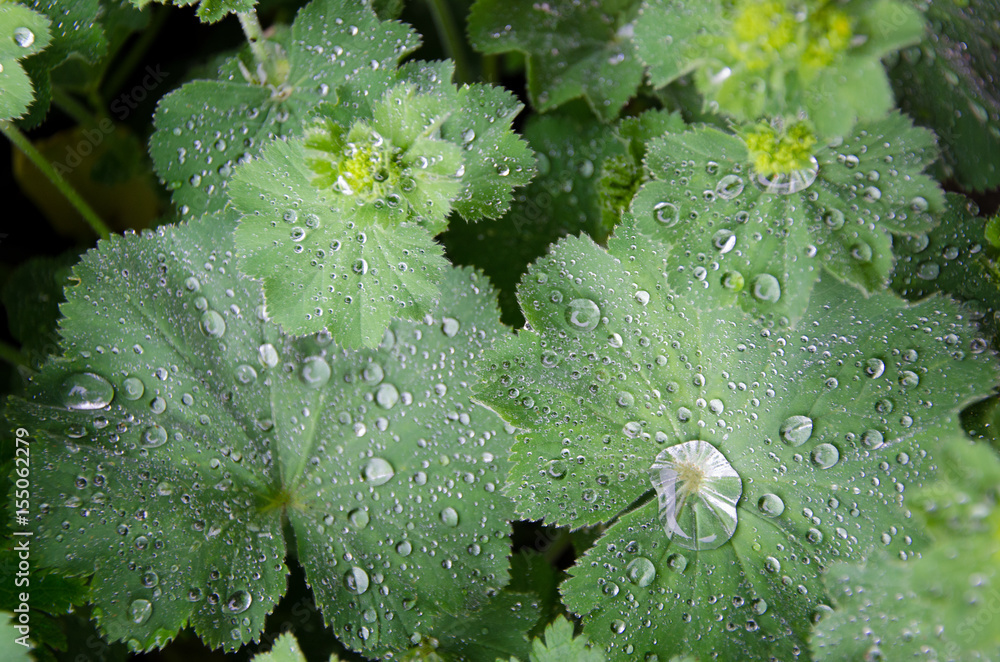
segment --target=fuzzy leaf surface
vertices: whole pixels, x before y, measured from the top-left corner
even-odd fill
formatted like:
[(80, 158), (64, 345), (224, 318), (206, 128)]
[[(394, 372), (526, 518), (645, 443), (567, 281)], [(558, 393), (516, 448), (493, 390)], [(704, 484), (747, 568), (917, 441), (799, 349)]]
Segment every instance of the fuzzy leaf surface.
[(393, 21), (381, 22), (367, 5), (349, 0), (315, 0), (298, 12), (288, 39), (268, 42), (280, 71), (261, 80), (260, 72), (247, 70), (249, 78), (236, 66), (225, 66), (218, 81), (194, 80), (160, 100), (154, 120), (155, 131), (150, 140), (150, 153), (158, 176), (168, 184), (182, 218), (195, 218), (206, 212), (220, 210), (227, 202), (225, 191), (236, 166), (256, 156), (269, 139), (297, 134), (318, 104), (337, 101), (357, 108), (368, 93), (377, 98), (394, 81), (397, 62), (419, 45), (419, 37), (407, 26)]
[(528, 92), (533, 105), (544, 113), (574, 98), (584, 97), (595, 113), (605, 121), (613, 120), (642, 82), (643, 66), (636, 56), (635, 48), (627, 36), (629, 23), (634, 17), (639, 4), (638, 0), (616, 0), (598, 3), (579, 3), (568, 0), (540, 3), (529, 0), (478, 0), (472, 9), (469, 20), (469, 33), (473, 45), (483, 53), (492, 54), (516, 50), (525, 53), (528, 59)]
[(941, 180), (953, 178), (965, 188), (980, 191), (996, 187), (1000, 182), (1000, 98), (997, 74), (1000, 69), (1000, 4), (995, 0), (973, 0), (963, 3), (928, 2), (926, 13), (930, 24), (926, 39), (918, 45), (901, 51), (888, 70), (900, 107), (918, 123), (933, 129), (941, 140), (943, 156), (939, 169)]
[(211, 646), (233, 649), (260, 636), (265, 618), (286, 590), (284, 517), (294, 532), (298, 555), (323, 616), (347, 646), (376, 656), (405, 646), (426, 620), (476, 607), (506, 581), (510, 506), (497, 489), (504, 481), (505, 432), (495, 415), (470, 403), (471, 362), (502, 329), (486, 280), (469, 270), (451, 270), (444, 278), (441, 303), (419, 321), (391, 324), (379, 348), (351, 353), (332, 344), (329, 334), (291, 340), (265, 317), (260, 289), (237, 273), (232, 244), (233, 218), (213, 217), (139, 236), (115, 237), (87, 254), (73, 272), (79, 284), (68, 290), (61, 327), (65, 355), (49, 362), (29, 383), (25, 399), (11, 399), (6, 417), (33, 430), (38, 512), (32, 524), (39, 541), (39, 562), (75, 575), (92, 576), (90, 597), (97, 622), (109, 639), (129, 641), (136, 650), (162, 646), (188, 623)]
[(933, 214), (943, 207), (943, 194), (937, 184), (921, 171), (937, 156), (932, 133), (912, 126), (904, 116), (895, 113), (879, 121), (858, 124), (856, 132), (838, 146), (815, 150), (818, 171), (812, 184), (793, 193), (771, 192), (759, 183), (743, 139), (711, 127), (699, 127), (681, 134), (668, 134), (652, 142), (645, 160), (653, 180), (641, 188), (631, 206), (641, 231), (671, 246), (670, 283), (676, 290), (727, 305), (737, 302), (746, 309), (797, 320), (806, 308), (814, 284), (824, 270), (868, 293), (886, 287), (893, 267), (892, 234), (910, 235), (928, 231), (935, 225)]
[[(522, 517), (575, 528), (609, 521), (605, 535), (573, 567), (562, 591), (568, 607), (585, 618), (585, 632), (613, 657), (718, 653), (722, 659), (787, 657), (806, 641), (812, 612), (825, 600), (819, 570), (836, 559), (862, 558), (876, 546), (905, 552), (916, 535), (905, 518), (905, 495), (930, 473), (942, 430), (960, 434), (956, 413), (968, 402), (986, 394), (998, 371), (992, 355), (958, 351), (973, 342), (974, 328), (960, 306), (940, 297), (909, 305), (889, 292), (858, 298), (852, 288), (825, 275), (814, 290), (810, 307), (798, 327), (761, 326), (737, 307), (708, 308), (694, 294), (672, 294), (663, 276), (668, 264), (665, 249), (625, 222), (603, 251), (587, 238), (564, 239), (524, 277), (518, 294), (530, 328), (500, 342), (484, 355), (477, 397), (521, 431), (514, 445), (508, 491)], [(742, 483), (731, 538), (699, 551), (673, 532), (653, 493), (650, 470), (658, 455), (675, 446), (697, 441), (713, 446)]]

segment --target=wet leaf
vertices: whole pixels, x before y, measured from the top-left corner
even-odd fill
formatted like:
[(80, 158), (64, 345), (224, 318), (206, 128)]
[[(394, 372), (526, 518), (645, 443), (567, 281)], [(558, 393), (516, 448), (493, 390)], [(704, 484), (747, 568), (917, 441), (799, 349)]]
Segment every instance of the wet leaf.
[(920, 12), (904, 3), (893, 0), (839, 3), (820, 2), (804, 5), (787, 0), (696, 1), (645, 0), (634, 26), (635, 42), (639, 57), (648, 67), (653, 85), (663, 86), (692, 71), (701, 93), (721, 112), (742, 120), (754, 120), (762, 116), (807, 117), (823, 137), (846, 136), (856, 120), (877, 120), (892, 108), (892, 92), (880, 58), (921, 38), (925, 26)]
[(1000, 518), (996, 488), (1000, 479), (1000, 463), (992, 448), (954, 439), (943, 462), (943, 479), (922, 489), (915, 500), (919, 510), (931, 520), (936, 542), (918, 557), (904, 562), (879, 553), (862, 566), (839, 562), (833, 565), (825, 579), (837, 607), (816, 623), (810, 644), (816, 660), (873, 659), (913, 659), (930, 654), (948, 660), (989, 659), (1000, 655), (1000, 633), (989, 625), (1000, 608), (1000, 577), (996, 566), (1000, 553)]
[[(218, 21), (230, 14), (241, 12), (250, 12), (256, 5), (258, 0), (158, 0), (166, 4), (172, 4), (179, 7), (188, 7), (197, 4), (196, 14), (203, 22), (213, 23)], [(130, 0), (137, 8), (143, 9), (155, 0)]]
[(996, 156), (1000, 150), (1000, 98), (997, 92), (998, 50), (1000, 46), (1000, 4), (994, 0), (973, 0), (960, 3), (926, 2), (926, 13), (930, 26), (925, 40), (920, 44), (904, 50), (890, 61), (889, 73), (900, 107), (918, 123), (932, 128), (941, 140), (943, 159), (938, 169), (942, 179), (953, 178), (965, 188), (980, 191), (996, 187), (1000, 182), (1000, 170)]
[(21, 117), (28, 109), (35, 97), (35, 89), (32, 82), (19, 61), (44, 50), (51, 42), (50, 27), (51, 23), (45, 15), (22, 5), (8, 2), (0, 5), (0, 121)]
[(756, 170), (746, 140), (711, 127), (697, 127), (685, 133), (667, 134), (651, 143), (645, 161), (654, 180), (642, 187), (631, 205), (641, 230), (673, 247), (667, 270), (672, 287), (706, 301), (740, 305), (749, 310), (796, 320), (806, 308), (813, 285), (824, 270), (866, 292), (876, 292), (887, 286), (893, 265), (891, 234), (912, 235), (929, 231), (936, 223), (933, 214), (942, 208), (943, 194), (935, 182), (921, 171), (937, 156), (932, 133), (912, 126), (904, 116), (895, 113), (879, 121), (859, 123), (854, 134), (838, 145), (812, 148), (812, 165), (789, 173), (765, 176)]
[(407, 646), (411, 635), (442, 612), (453, 614), (477, 607), (506, 580), (510, 505), (500, 494), (505, 472), (506, 433), (496, 416), (470, 402), (471, 362), (503, 329), (486, 280), (470, 270), (450, 270), (444, 278), (441, 302), (419, 321), (392, 323), (378, 349), (350, 352), (336, 347), (328, 334), (291, 340), (266, 318), (259, 288), (238, 273), (233, 255), (233, 219), (217, 216), (139, 236), (114, 237), (86, 255), (73, 272), (80, 284), (68, 290), (60, 328), (65, 355), (51, 361), (28, 384), (26, 399), (11, 398), (6, 417), (32, 430), (38, 561), (74, 575), (89, 576), (95, 618), (108, 639), (128, 641), (135, 650), (163, 646), (187, 623), (212, 647), (236, 648), (259, 637), (266, 617), (285, 591), (287, 542), (281, 525), (284, 518), (294, 533), (298, 557), (324, 617), (345, 644), (375, 656)]
[(543, 113), (573, 99), (583, 96), (596, 114), (605, 121), (613, 120), (642, 83), (643, 69), (630, 38), (631, 24), (639, 4), (638, 0), (616, 0), (598, 3), (582, 3), (560, 0), (551, 2), (479, 0), (473, 5), (469, 20), (469, 32), (472, 43), (481, 52), (488, 54), (503, 53), (515, 50), (525, 53), (528, 58), (528, 92), (533, 105)]
[(57, 321), (59, 317), (59, 306), (65, 299), (62, 289), (69, 284), (70, 268), (80, 256), (75, 252), (69, 252), (55, 258), (38, 257), (28, 261), (18, 267), (8, 278), (3, 287), (2, 300), (7, 316), (7, 323), (12, 337), (20, 343), (22, 352), (28, 354), (33, 363), (40, 362), (49, 354), (58, 352)]
[(956, 414), (967, 402), (987, 395), (998, 371), (992, 354), (971, 352), (975, 332), (962, 307), (939, 296), (911, 305), (887, 292), (859, 298), (854, 289), (826, 275), (819, 280), (803, 319), (795, 327), (761, 326), (737, 307), (709, 308), (695, 293), (673, 294), (663, 278), (669, 264), (666, 249), (623, 222), (604, 251), (585, 238), (564, 239), (524, 277), (518, 295), (530, 329), (499, 342), (483, 356), (477, 397), (519, 430), (507, 489), (522, 517), (575, 527), (608, 522), (606, 533), (573, 567), (563, 592), (567, 606), (584, 618), (585, 633), (615, 656), (718, 654), (721, 659), (787, 657), (804, 646), (812, 614), (826, 600), (819, 571), (837, 559), (864, 559), (876, 546), (907, 555), (919, 534), (906, 521), (906, 495), (932, 475), (940, 437), (961, 434)]
[(299, 134), (304, 123), (322, 102), (336, 102), (356, 108), (368, 94), (377, 99), (396, 79), (396, 64), (419, 45), (419, 38), (409, 27), (397, 22), (381, 22), (367, 5), (347, 0), (315, 0), (299, 11), (288, 38), (266, 42), (273, 59), (273, 70), (251, 71), (253, 64), (238, 66), (234, 63), (223, 68), (217, 81), (198, 80), (188, 83), (160, 100), (154, 120), (156, 130), (150, 140), (150, 153), (157, 173), (173, 191), (173, 199), (183, 218), (198, 218), (202, 213), (220, 210), (227, 202), (225, 190), (236, 166), (255, 157), (269, 139)]

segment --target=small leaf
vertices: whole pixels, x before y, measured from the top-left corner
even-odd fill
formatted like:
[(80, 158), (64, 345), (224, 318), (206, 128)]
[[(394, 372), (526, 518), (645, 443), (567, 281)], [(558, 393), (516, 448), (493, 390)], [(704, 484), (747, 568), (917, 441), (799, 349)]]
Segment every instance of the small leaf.
[(572, 99), (583, 96), (597, 115), (607, 122), (614, 119), (642, 82), (643, 69), (630, 39), (631, 21), (635, 16), (639, 0), (615, 0), (599, 3), (580, 3), (563, 0), (542, 3), (525, 0), (507, 1), (479, 0), (473, 5), (469, 19), (470, 40), (477, 49), (486, 54), (520, 51), (528, 55), (528, 92), (534, 106), (544, 113)]
[(20, 4), (6, 2), (0, 5), (0, 121), (21, 117), (28, 109), (35, 97), (35, 92), (32, 83), (19, 61), (27, 57), (42, 51), (51, 43), (50, 22), (46, 16)]
[(694, 72), (699, 90), (723, 112), (745, 122), (762, 116), (807, 117), (822, 137), (845, 136), (857, 120), (877, 120), (892, 108), (892, 93), (879, 58), (921, 38), (924, 26), (920, 11), (895, 0), (860, 3), (815, 3), (806, 6), (787, 0), (764, 2), (758, 0), (679, 2), (671, 0), (646, 0), (635, 23), (635, 42), (639, 56), (649, 68), (655, 86), (664, 86), (686, 73)]
[(602, 651), (598, 648), (591, 647), (588, 639), (585, 635), (574, 636), (574, 629), (572, 623), (560, 616), (547, 627), (544, 633), (544, 638), (540, 637), (535, 639), (532, 644), (532, 650), (529, 658), (530, 662), (604, 662), (606, 658)]
[[(251, 662), (306, 662), (306, 659), (294, 635), (288, 631), (277, 638), (269, 651), (265, 653), (259, 653), (252, 658)], [(339, 658), (335, 654), (331, 654), (328, 662), (338, 662)]]
[(28, 384), (26, 399), (10, 398), (5, 417), (32, 431), (38, 561), (72, 575), (89, 576), (95, 618), (106, 636), (145, 651), (163, 645), (188, 623), (209, 646), (233, 650), (260, 637), (266, 617), (286, 590), (284, 521), (294, 534), (297, 554), (325, 619), (347, 646), (377, 656), (409, 646), (410, 637), (442, 613), (457, 614), (477, 607), (506, 582), (511, 506), (498, 490), (505, 476), (506, 433), (495, 415), (470, 403), (471, 362), (503, 329), (486, 280), (470, 270), (448, 270), (442, 285), (442, 299), (421, 321), (392, 323), (378, 349), (350, 353), (332, 344), (329, 334), (292, 340), (267, 321), (259, 288), (239, 275), (233, 255), (233, 218), (215, 217), (138, 236), (114, 237), (86, 255), (73, 272), (80, 284), (68, 290), (61, 327), (65, 355), (49, 362)]
[[(178, 7), (186, 7), (194, 5), (198, 5), (196, 13), (201, 20), (207, 23), (215, 23), (230, 14), (242, 12), (248, 12), (254, 9), (258, 0), (158, 0), (166, 4), (172, 4)], [(142, 9), (153, 2), (153, 0), (130, 0), (137, 8)]]
[(359, 103), (370, 93), (376, 99), (395, 81), (397, 62), (419, 45), (419, 37), (408, 27), (396, 22), (380, 22), (367, 4), (345, 0), (315, 0), (299, 11), (288, 37), (266, 42), (272, 57), (272, 71), (249, 71), (246, 65), (224, 67), (218, 81), (192, 81), (160, 100), (154, 120), (156, 130), (150, 140), (150, 152), (156, 172), (167, 184), (183, 219), (198, 218), (202, 213), (221, 210), (227, 200), (225, 192), (235, 167), (255, 157), (269, 139), (299, 134), (305, 122), (320, 103), (341, 99), (343, 105)]
[(57, 322), (59, 318), (59, 306), (65, 299), (62, 289), (69, 284), (70, 268), (80, 257), (76, 252), (69, 252), (55, 258), (41, 257), (28, 260), (17, 268), (7, 279), (2, 292), (2, 301), (7, 313), (8, 325), (12, 337), (20, 343), (22, 351), (28, 354), (33, 363), (40, 362), (48, 355), (58, 352)]
[(889, 73), (900, 107), (919, 124), (932, 128), (941, 140), (943, 157), (938, 169), (942, 180), (953, 178), (965, 188), (978, 191), (994, 188), (1000, 183), (1000, 171), (996, 156), (1000, 149), (1000, 95), (997, 91), (995, 76), (1000, 66), (1000, 37), (995, 18), (1000, 12), (1000, 4), (994, 0), (972, 0), (961, 3), (933, 2), (925, 5), (932, 37), (892, 58)]
[(802, 321), (794, 327), (762, 326), (737, 307), (707, 308), (696, 292), (676, 295), (665, 287), (666, 250), (625, 221), (603, 251), (587, 238), (565, 238), (524, 277), (518, 295), (530, 329), (498, 342), (482, 359), (477, 397), (519, 430), (507, 489), (522, 517), (575, 528), (609, 521), (605, 534), (575, 565), (562, 589), (567, 606), (584, 618), (585, 633), (615, 656), (692, 654), (730, 659), (788, 657), (805, 643), (812, 613), (826, 600), (819, 570), (836, 559), (863, 559), (876, 545), (906, 553), (917, 532), (905, 518), (906, 496), (932, 475), (941, 438), (960, 434), (956, 413), (966, 404), (989, 393), (999, 367), (993, 355), (956, 352), (973, 341), (974, 330), (960, 306), (940, 297), (910, 305), (888, 292), (860, 299), (851, 288), (827, 276), (820, 279)]
[[(641, 230), (673, 247), (667, 270), (672, 286), (680, 292), (694, 292), (707, 302), (738, 303), (746, 309), (796, 320), (805, 311), (813, 285), (824, 270), (866, 292), (876, 292), (887, 285), (893, 264), (891, 234), (911, 235), (927, 231), (937, 223), (932, 215), (942, 208), (943, 194), (934, 181), (921, 172), (937, 155), (932, 133), (911, 126), (906, 118), (896, 113), (883, 119), (859, 124), (854, 134), (835, 147), (807, 148), (808, 140), (802, 144), (805, 165), (797, 170), (775, 160), (791, 147), (777, 145), (773, 154), (751, 152), (747, 144), (775, 138), (772, 128), (743, 129), (743, 138), (706, 126), (678, 134), (668, 134), (650, 144), (645, 162), (654, 180), (642, 187), (631, 205)], [(766, 176), (760, 170), (761, 165), (780, 171)]]
[(17, 615), (7, 611), (0, 611), (0, 650), (0, 654), (6, 662), (34, 662), (29, 652), (35, 648), (35, 642), (29, 639), (27, 634), (23, 635), (16, 627), (18, 623)]

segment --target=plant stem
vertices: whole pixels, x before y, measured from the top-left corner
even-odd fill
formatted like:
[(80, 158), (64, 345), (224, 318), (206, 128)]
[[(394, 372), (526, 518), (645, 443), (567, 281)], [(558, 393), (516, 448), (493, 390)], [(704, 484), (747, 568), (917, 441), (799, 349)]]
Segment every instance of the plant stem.
[(157, 7), (152, 10), (152, 14), (149, 26), (139, 34), (129, 50), (123, 57), (115, 58), (116, 66), (113, 72), (109, 75), (105, 74), (101, 87), (103, 91), (100, 98), (103, 102), (119, 91), (137, 65), (144, 57), (152, 44), (158, 36), (168, 14), (166, 10)]
[(29, 365), (27, 357), (22, 352), (10, 345), (0, 340), (0, 359), (1, 359), (15, 366), (27, 366)]
[(253, 9), (247, 12), (237, 12), (240, 23), (255, 59), (258, 64), (263, 65), (267, 62), (268, 58), (266, 50), (263, 43), (263, 31), (255, 10)]
[(492, 54), (482, 56), (481, 74), (483, 81), (487, 83), (496, 84), (500, 82), (500, 73), (501, 55)]
[(442, 40), (446, 53), (455, 63), (455, 73), (456, 83), (471, 82), (468, 64), (466, 60), (464, 47), (465, 41), (447, 5), (447, 0), (426, 0), (431, 12), (438, 32)]
[(52, 99), (55, 106), (82, 127), (94, 127), (97, 123), (90, 109), (76, 98), (57, 85), (52, 85)]
[(68, 200), (101, 239), (106, 239), (110, 238), (110, 230), (91, 207), (40, 152), (31, 143), (25, 135), (13, 124), (8, 121), (0, 121), (0, 131), (19, 149), (28, 157), (31, 161)]

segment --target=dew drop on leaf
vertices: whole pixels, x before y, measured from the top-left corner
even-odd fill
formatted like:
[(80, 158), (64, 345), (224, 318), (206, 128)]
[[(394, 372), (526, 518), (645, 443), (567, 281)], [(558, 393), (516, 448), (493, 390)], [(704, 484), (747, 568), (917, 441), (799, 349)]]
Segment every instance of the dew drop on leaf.
[(836, 465), (840, 458), (839, 452), (836, 446), (828, 443), (821, 443), (814, 448), (811, 455), (812, 462), (820, 469), (828, 469)]
[(656, 204), (653, 208), (655, 219), (666, 227), (671, 227), (677, 224), (680, 218), (680, 211), (678, 207), (672, 203), (663, 201)]
[(881, 377), (885, 370), (885, 364), (881, 359), (875, 358), (867, 360), (865, 364), (865, 373), (870, 377), (874, 379)]
[(813, 420), (807, 416), (795, 415), (787, 418), (782, 425), (780, 429), (781, 435), (784, 441), (792, 446), (800, 446), (809, 440), (812, 435), (813, 429)]
[(231, 613), (238, 614), (247, 610), (253, 602), (252, 597), (250, 593), (246, 591), (240, 590), (232, 594), (228, 599), (226, 603), (226, 609)]
[(378, 405), (384, 409), (391, 409), (396, 405), (399, 400), (400, 395), (396, 386), (390, 383), (383, 383), (377, 388), (375, 395), (375, 400)]
[(785, 506), (784, 502), (778, 495), (771, 493), (767, 493), (760, 497), (758, 501), (758, 508), (761, 513), (768, 517), (778, 517), (784, 512)]
[(131, 602), (129, 610), (130, 617), (133, 623), (140, 625), (148, 621), (153, 611), (153, 605), (149, 600), (143, 599), (137, 599)]
[(143, 383), (138, 377), (130, 376), (123, 380), (121, 391), (124, 398), (131, 401), (138, 400), (144, 394), (145, 388)]
[(457, 527), (459, 520), (459, 516), (456, 510), (450, 506), (443, 509), (440, 514), (441, 520), (446, 526), (453, 527)]
[(223, 336), (226, 329), (226, 325), (224, 319), (221, 314), (213, 310), (206, 310), (201, 317), (200, 325), (204, 334), (210, 337), (217, 338)]
[(370, 517), (367, 509), (362, 508), (358, 508), (348, 512), (348, 518), (351, 524), (357, 529), (363, 529), (367, 527), (370, 521)]
[(154, 448), (164, 445), (167, 441), (168, 433), (162, 426), (155, 424), (145, 429), (143, 436), (143, 444), (148, 448)]
[(93, 373), (86, 372), (71, 375), (62, 382), (63, 394), (63, 405), (69, 409), (82, 410), (89, 410), (100, 409), (108, 405), (114, 399), (114, 390), (111, 384), (104, 378)]
[(354, 566), (345, 573), (344, 580), (347, 591), (360, 595), (363, 594), (368, 590), (370, 582), (369, 575), (360, 567)]
[(640, 556), (631, 561), (626, 568), (626, 575), (630, 582), (640, 587), (647, 587), (652, 583), (656, 576), (656, 570), (654, 565), (650, 559)]
[(770, 274), (765, 273), (757, 276), (753, 279), (752, 290), (753, 296), (758, 300), (763, 302), (776, 303), (780, 300), (781, 294), (781, 287), (777, 278)]
[(329, 380), (331, 376), (331, 368), (324, 358), (318, 356), (314, 356), (306, 359), (303, 363), (300, 373), (303, 383), (313, 388), (319, 388), (325, 385)]
[(569, 303), (566, 309), (566, 319), (574, 328), (587, 331), (593, 331), (597, 326), (601, 317), (601, 311), (597, 303), (589, 299), (573, 299)]
[(371, 459), (366, 463), (363, 471), (366, 482), (372, 485), (377, 486), (383, 485), (393, 478), (395, 474), (393, 466), (385, 459), (376, 457)]
[(715, 549), (728, 541), (735, 531), (737, 523), (736, 504), (742, 494), (742, 480), (723, 455), (710, 442), (695, 440), (676, 445), (661, 451), (651, 467), (651, 481), (657, 493), (660, 520), (668, 537), (682, 547), (697, 550)]

